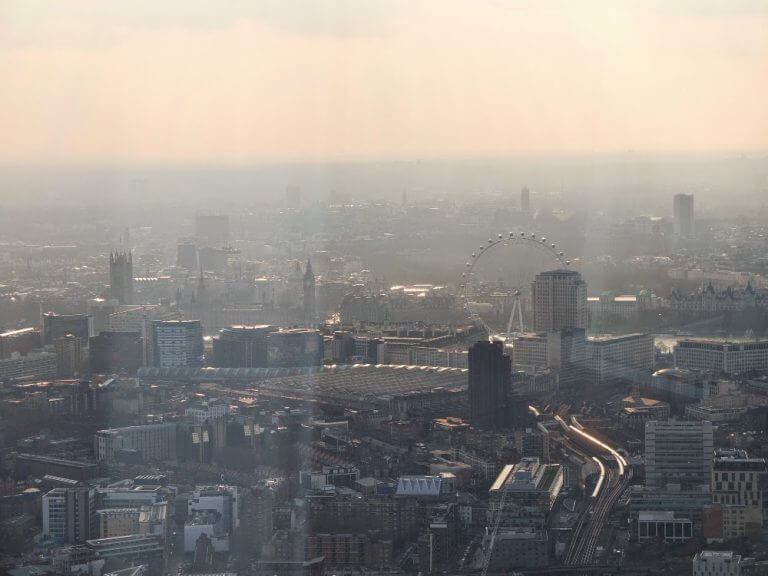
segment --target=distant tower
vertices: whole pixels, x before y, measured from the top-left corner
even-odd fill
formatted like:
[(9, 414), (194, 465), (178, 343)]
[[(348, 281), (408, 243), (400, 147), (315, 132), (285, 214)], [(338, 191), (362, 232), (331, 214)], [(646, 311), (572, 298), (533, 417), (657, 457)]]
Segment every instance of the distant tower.
[(308, 260), (303, 279), (303, 296), (305, 327), (313, 327), (316, 322), (316, 290), (315, 277), (312, 270), (311, 261)]
[(110, 254), (110, 267), (109, 271), (110, 279), (110, 290), (112, 298), (117, 300), (121, 304), (133, 304), (133, 278), (132, 255), (130, 252), (116, 252)]
[(525, 214), (530, 214), (530, 192), (527, 187), (523, 187), (521, 191), (521, 198), (520, 203), (521, 211)]
[(674, 229), (675, 236), (693, 236), (695, 232), (694, 209), (694, 194), (676, 194), (673, 199)]

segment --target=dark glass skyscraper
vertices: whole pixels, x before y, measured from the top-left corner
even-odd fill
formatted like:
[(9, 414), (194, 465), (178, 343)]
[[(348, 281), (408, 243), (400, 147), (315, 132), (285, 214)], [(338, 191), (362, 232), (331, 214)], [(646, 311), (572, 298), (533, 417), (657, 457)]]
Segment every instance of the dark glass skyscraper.
[(217, 367), (234, 367), (259, 368), (268, 366), (267, 339), (269, 334), (278, 330), (276, 326), (263, 325), (259, 326), (234, 326), (220, 330), (218, 335), (213, 338), (213, 365)]
[(79, 337), (83, 345), (87, 345), (90, 331), (89, 326), (89, 317), (85, 314), (58, 314), (51, 312), (43, 314), (43, 343), (47, 345), (53, 345), (60, 338), (70, 334)]
[(510, 418), (511, 382), (511, 358), (504, 353), (504, 346), (503, 342), (478, 341), (469, 351), (469, 371), (468, 380), (471, 421), (474, 427), (482, 429), (499, 429), (508, 425)]

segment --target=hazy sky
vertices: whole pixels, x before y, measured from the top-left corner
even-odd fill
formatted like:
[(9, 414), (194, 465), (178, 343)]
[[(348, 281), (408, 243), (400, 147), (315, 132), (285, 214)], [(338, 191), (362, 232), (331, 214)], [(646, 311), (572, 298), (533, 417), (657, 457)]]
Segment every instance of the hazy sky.
[(38, 163), (233, 162), (359, 158), (607, 153), (626, 150), (663, 152), (752, 151), (768, 149), (768, 1), (758, 0), (210, 0), (0, 0), (0, 162)]

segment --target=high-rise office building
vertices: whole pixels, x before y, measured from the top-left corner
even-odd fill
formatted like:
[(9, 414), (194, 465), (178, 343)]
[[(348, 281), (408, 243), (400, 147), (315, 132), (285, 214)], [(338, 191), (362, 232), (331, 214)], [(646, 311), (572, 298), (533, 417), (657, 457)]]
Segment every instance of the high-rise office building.
[(60, 338), (68, 334), (72, 334), (80, 339), (83, 345), (87, 345), (90, 334), (90, 326), (89, 317), (85, 314), (58, 314), (51, 312), (43, 315), (43, 343), (46, 345), (53, 345)]
[(88, 301), (87, 308), (88, 314), (91, 319), (91, 334), (98, 335), (101, 331), (109, 329), (109, 317), (119, 309), (119, 302), (115, 299), (109, 299), (95, 298)]
[(116, 332), (134, 332), (140, 334), (143, 341), (142, 358), (142, 366), (154, 365), (153, 358), (153, 330), (152, 325), (154, 321), (165, 320), (180, 320), (182, 317), (181, 312), (159, 304), (154, 305), (127, 306), (109, 316), (109, 331)]
[(521, 191), (521, 199), (520, 203), (521, 211), (525, 214), (530, 214), (530, 192), (527, 187), (523, 187)]
[(534, 330), (538, 332), (556, 332), (564, 329), (579, 328), (586, 328), (587, 320), (587, 287), (579, 272), (565, 269), (560, 269), (539, 273), (532, 284), (532, 293), (534, 321)]
[(79, 338), (71, 334), (68, 334), (59, 338), (55, 342), (55, 347), (57, 367), (57, 378), (74, 378), (80, 374), (82, 359), (82, 343)]
[(177, 258), (176, 265), (182, 267), (189, 271), (193, 271), (198, 269), (198, 256), (197, 247), (193, 242), (187, 241), (180, 241), (177, 245)]
[(306, 328), (313, 328), (317, 321), (316, 314), (316, 290), (315, 277), (312, 268), (311, 261), (308, 260), (303, 278), (303, 302), (304, 322)]
[(194, 367), (203, 365), (203, 349), (202, 326), (199, 320), (162, 320), (153, 322), (152, 326), (153, 358), (154, 365), (158, 367), (180, 367), (187, 366)]
[(115, 373), (124, 373), (133, 376), (143, 363), (143, 340), (140, 332), (121, 332), (104, 330), (90, 339), (89, 348), (89, 362), (91, 373), (100, 373), (104, 374)]
[(83, 543), (97, 534), (95, 489), (87, 487), (75, 487), (73, 488), (55, 488), (43, 496), (42, 509), (43, 535), (61, 543), (72, 544)]
[(322, 365), (324, 357), (324, 342), (322, 334), (316, 330), (294, 329), (268, 333), (267, 341), (268, 363), (270, 367), (309, 367)]
[(133, 303), (134, 280), (133, 275), (132, 253), (110, 253), (109, 267), (110, 291), (112, 298), (116, 300), (122, 305)]
[(469, 349), (469, 364), (468, 379), (471, 419), (473, 426), (483, 429), (496, 429), (504, 427), (508, 423), (510, 407), (509, 402), (511, 394), (511, 358), (504, 353), (504, 344), (500, 342), (479, 341)]
[(234, 326), (220, 330), (218, 335), (213, 338), (213, 359), (212, 364), (217, 367), (234, 367), (259, 368), (268, 366), (267, 338), (269, 334), (278, 330), (276, 326), (266, 325), (257, 326)]
[(225, 247), (217, 247), (203, 246), (197, 251), (199, 267), (203, 270), (220, 273), (225, 271), (229, 265), (230, 259), (237, 259), (240, 253), (237, 249)]
[(675, 236), (692, 236), (695, 232), (694, 207), (694, 194), (676, 194), (673, 199), (673, 213), (674, 211), (673, 227)]
[(677, 485), (682, 490), (697, 490), (705, 486), (708, 488), (711, 482), (713, 462), (713, 432), (712, 423), (708, 421), (647, 421), (645, 429), (645, 487), (663, 491), (670, 485)]

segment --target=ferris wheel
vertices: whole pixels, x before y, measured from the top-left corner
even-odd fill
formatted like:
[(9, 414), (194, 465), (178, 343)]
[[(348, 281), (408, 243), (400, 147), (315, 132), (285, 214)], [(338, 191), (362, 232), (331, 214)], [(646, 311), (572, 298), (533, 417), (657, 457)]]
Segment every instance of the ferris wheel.
[[(570, 265), (563, 251), (544, 237), (537, 237), (536, 233), (510, 232), (506, 234), (498, 234), (496, 238), (490, 238), (470, 256), (461, 275), (461, 289), (464, 307), (472, 323), (486, 331), (490, 337), (505, 339), (525, 330), (525, 309), (531, 309), (530, 285), (537, 273), (555, 268), (564, 268)], [(506, 272), (502, 276), (502, 267)]]

